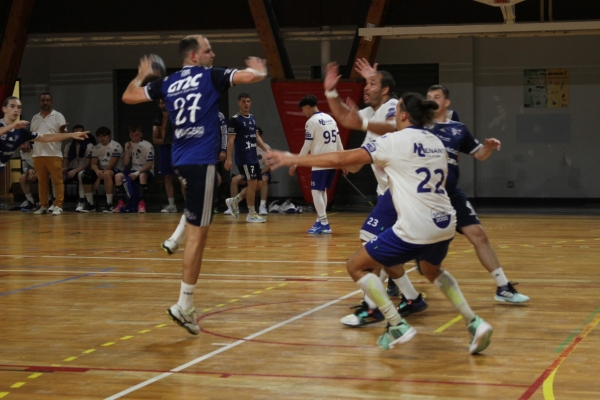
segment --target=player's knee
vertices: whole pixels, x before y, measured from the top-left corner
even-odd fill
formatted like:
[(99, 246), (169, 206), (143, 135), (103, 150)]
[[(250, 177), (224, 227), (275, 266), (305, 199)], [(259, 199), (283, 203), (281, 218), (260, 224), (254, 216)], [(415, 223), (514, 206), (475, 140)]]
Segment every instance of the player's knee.
[(97, 175), (90, 170), (86, 170), (83, 174), (81, 179), (83, 184), (86, 185), (91, 185), (96, 181), (97, 177)]
[(489, 240), (485, 231), (482, 226), (478, 224), (474, 224), (466, 227), (463, 227), (462, 230), (465, 235), (471, 242), (474, 246), (481, 245), (485, 245), (489, 243)]

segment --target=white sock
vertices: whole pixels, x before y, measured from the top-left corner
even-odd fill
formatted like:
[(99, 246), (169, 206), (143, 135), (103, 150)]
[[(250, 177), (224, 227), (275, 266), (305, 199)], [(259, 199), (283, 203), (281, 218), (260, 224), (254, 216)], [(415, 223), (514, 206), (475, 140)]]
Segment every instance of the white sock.
[(113, 200), (113, 194), (106, 194), (107, 199), (107, 203), (112, 204)]
[[(326, 202), (323, 197), (323, 191), (316, 190), (312, 190), (311, 192), (316, 212), (317, 210), (318, 220), (324, 225), (328, 224), (326, 212)], [(326, 192), (325, 195), (326, 197)]]
[(401, 292), (406, 298), (408, 300), (414, 300), (418, 297), (419, 293), (415, 289), (411, 282), (406, 273), (402, 277), (397, 279), (393, 279), (394, 283), (398, 286)]
[(381, 282), (385, 282), (389, 275), (385, 272), (384, 268), (381, 268), (379, 275)]
[(235, 203), (237, 204), (238, 203), (242, 201), (243, 199), (240, 195), (239, 193), (238, 195), (237, 195), (233, 198)]
[(35, 204), (35, 201), (31, 193), (30, 194), (26, 194), (26, 199), (30, 202), (28, 203)]
[(186, 223), (187, 223), (185, 215), (182, 215), (179, 223), (176, 229), (172, 235), (170, 239), (176, 241), (179, 245), (184, 241)]
[(500, 267), (491, 272), (491, 274), (495, 281), (498, 287), (504, 286), (508, 285), (508, 280), (505, 275), (502, 268)]
[(359, 286), (375, 303), (379, 309), (385, 316), (390, 325), (396, 326), (401, 322), (401, 318), (396, 308), (387, 295), (384, 287), (379, 277), (372, 273), (366, 273), (357, 283)]
[(168, 202), (170, 206), (175, 206), (175, 202), (174, 198), (168, 198)]
[(256, 214), (256, 211), (254, 206), (248, 206), (249, 211), (249, 215)]
[(266, 208), (266, 200), (260, 200), (260, 207)]
[(195, 288), (196, 285), (185, 284), (182, 280), (181, 284), (180, 295), (178, 302), (178, 305), (186, 312), (190, 310), (193, 306), (193, 300)]
[(458, 310), (465, 320), (467, 324), (472, 321), (475, 316), (474, 312), (471, 309), (465, 299), (458, 285), (458, 283), (452, 275), (445, 269), (434, 281), (434, 282), (442, 292)]
[(85, 194), (83, 185), (82, 180), (82, 176), (84, 171), (80, 171), (77, 175), (79, 184), (78, 185), (79, 198), (82, 199), (85, 197)]

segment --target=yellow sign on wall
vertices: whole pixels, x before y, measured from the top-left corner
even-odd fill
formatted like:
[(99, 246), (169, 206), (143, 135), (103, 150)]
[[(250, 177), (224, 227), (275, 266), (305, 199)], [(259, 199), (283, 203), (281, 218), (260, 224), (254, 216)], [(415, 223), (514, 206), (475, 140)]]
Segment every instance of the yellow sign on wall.
[(568, 69), (563, 68), (559, 69), (530, 69), (524, 71), (524, 107), (529, 108), (559, 108), (568, 107), (569, 103), (569, 90)]

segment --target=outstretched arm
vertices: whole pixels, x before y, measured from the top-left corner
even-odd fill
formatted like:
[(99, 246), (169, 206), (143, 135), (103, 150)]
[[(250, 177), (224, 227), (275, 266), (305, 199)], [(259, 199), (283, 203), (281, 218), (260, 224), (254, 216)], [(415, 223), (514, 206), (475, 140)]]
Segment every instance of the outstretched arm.
[(33, 141), (37, 142), (53, 142), (71, 139), (81, 140), (89, 137), (88, 136), (89, 130), (84, 132), (68, 133), (42, 134), (38, 138)]
[(140, 63), (138, 67), (138, 74), (130, 83), (123, 94), (122, 101), (127, 104), (136, 104), (151, 101), (147, 97), (141, 84), (148, 78), (155, 75), (152, 69), (152, 62), (151, 57), (145, 56), (140, 59)]
[(258, 82), (264, 79), (267, 75), (267, 71), (266, 60), (255, 57), (249, 57), (246, 61), (247, 68), (243, 70), (236, 71), (233, 77), (233, 84), (248, 84)]
[(473, 157), (481, 161), (486, 160), (491, 154), (495, 150), (500, 151), (501, 147), (501, 142), (494, 138), (489, 139), (487, 137), (483, 146), (478, 149), (474, 154), (473, 152)]
[(5, 133), (9, 132), (14, 129), (20, 129), (25, 128), (29, 126), (29, 122), (24, 120), (19, 120), (21, 121), (16, 121), (6, 126), (4, 126), (0, 127), (0, 136), (4, 135)]
[(352, 165), (367, 164), (372, 162), (371, 155), (365, 150), (360, 148), (351, 150), (326, 153), (314, 155), (295, 155), (288, 152), (274, 151), (266, 153), (267, 161), (267, 165), (271, 166), (272, 170), (282, 166), (290, 166), (294, 165), (318, 167), (329, 168), (342, 168), (348, 165)]

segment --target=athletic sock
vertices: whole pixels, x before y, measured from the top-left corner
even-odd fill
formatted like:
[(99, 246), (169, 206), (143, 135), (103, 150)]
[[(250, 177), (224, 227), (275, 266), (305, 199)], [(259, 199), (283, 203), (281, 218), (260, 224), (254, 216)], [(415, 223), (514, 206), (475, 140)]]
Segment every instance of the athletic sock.
[(458, 310), (465, 320), (467, 324), (476, 316), (466, 301), (459, 287), (458, 283), (452, 275), (444, 269), (441, 274), (434, 280), (434, 282), (442, 292)]
[(260, 200), (260, 207), (262, 207), (266, 208), (266, 200)]
[(26, 199), (30, 202), (28, 203), (35, 204), (35, 201), (31, 193), (30, 194), (26, 194)]
[(374, 273), (366, 273), (357, 283), (359, 286), (368, 297), (373, 300), (379, 309), (385, 316), (389, 324), (395, 326), (399, 324), (402, 320), (396, 308), (388, 297), (381, 281)]
[(108, 204), (112, 204), (113, 202), (113, 194), (106, 194), (107, 202)]
[(86, 193), (85, 196), (86, 199), (89, 204), (93, 205), (94, 203), (94, 198), (93, 193)]
[(181, 283), (180, 296), (178, 301), (178, 305), (186, 312), (190, 310), (193, 306), (193, 302), (195, 287), (196, 285), (187, 284), (182, 281)]
[(175, 241), (179, 245), (183, 242), (185, 234), (185, 229), (187, 221), (185, 215), (181, 215), (180, 221), (176, 229), (172, 235), (170, 239)]
[(168, 204), (171, 206), (175, 206), (175, 199), (173, 198), (168, 198)]
[(507, 278), (504, 273), (502, 268), (500, 267), (491, 272), (491, 274), (495, 281), (498, 287), (506, 286), (509, 283)]
[(397, 279), (393, 279), (394, 282), (398, 287), (407, 300), (413, 300), (417, 298), (419, 294), (415, 289), (411, 282), (406, 273), (403, 276)]

